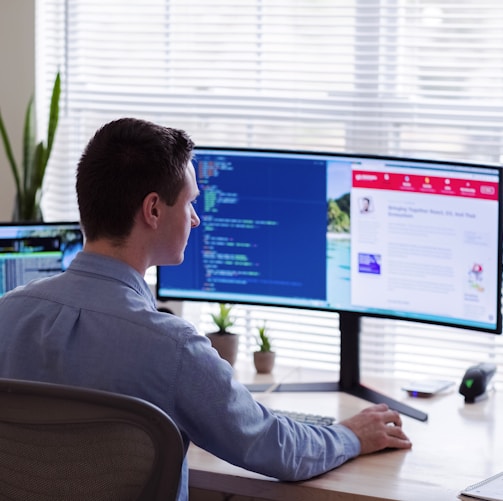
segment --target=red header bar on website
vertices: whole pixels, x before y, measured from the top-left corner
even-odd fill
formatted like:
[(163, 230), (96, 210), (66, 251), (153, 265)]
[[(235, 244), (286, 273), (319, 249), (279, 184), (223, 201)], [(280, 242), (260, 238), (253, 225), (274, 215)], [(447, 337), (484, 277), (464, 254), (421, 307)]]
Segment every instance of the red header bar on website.
[(445, 176), (436, 176), (372, 171), (354, 170), (353, 175), (352, 184), (354, 188), (362, 188), (380, 190), (388, 190), (406, 192), (434, 194), (450, 196), (480, 199), (494, 200), (498, 200), (498, 183), (485, 180), (467, 179)]

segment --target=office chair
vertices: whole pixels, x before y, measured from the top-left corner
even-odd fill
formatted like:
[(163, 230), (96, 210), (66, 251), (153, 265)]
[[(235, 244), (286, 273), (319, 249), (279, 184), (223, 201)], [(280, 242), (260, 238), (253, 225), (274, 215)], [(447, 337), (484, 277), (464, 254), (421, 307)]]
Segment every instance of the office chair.
[(0, 379), (0, 499), (27, 501), (96, 501), (129, 500), (133, 501), (176, 500), (184, 454), (183, 442), (178, 429), (170, 417), (157, 407), (141, 399), (103, 391), (37, 382)]

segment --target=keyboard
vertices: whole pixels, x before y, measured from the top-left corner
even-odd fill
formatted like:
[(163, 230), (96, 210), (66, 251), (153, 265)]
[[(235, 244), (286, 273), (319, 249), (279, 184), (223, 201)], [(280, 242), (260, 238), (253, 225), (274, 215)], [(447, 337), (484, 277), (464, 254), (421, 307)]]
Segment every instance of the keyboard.
[(308, 413), (293, 411), (278, 410), (272, 409), (272, 411), (277, 415), (281, 415), (302, 423), (307, 424), (322, 426), (330, 426), (336, 421), (334, 417)]

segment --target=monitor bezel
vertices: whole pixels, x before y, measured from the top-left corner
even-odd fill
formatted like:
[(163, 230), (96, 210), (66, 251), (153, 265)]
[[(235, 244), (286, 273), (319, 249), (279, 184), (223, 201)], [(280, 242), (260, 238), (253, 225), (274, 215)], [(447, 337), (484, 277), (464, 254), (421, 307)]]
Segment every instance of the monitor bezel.
[(7, 221), (3, 220), (5, 221), (0, 221), (0, 227), (16, 227), (31, 226), (35, 227), (40, 226), (54, 227), (59, 226), (75, 226), (81, 231), (81, 227), (79, 221), (14, 221)]

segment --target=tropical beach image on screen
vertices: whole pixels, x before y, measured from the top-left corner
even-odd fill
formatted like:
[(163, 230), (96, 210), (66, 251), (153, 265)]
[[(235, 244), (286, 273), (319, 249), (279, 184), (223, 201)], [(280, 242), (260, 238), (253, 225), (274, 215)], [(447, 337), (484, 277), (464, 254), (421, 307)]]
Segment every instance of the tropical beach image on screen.
[(327, 189), (327, 288), (328, 302), (333, 305), (348, 302), (350, 297), (350, 209), (351, 169), (347, 169), (347, 163), (335, 163), (328, 168)]

